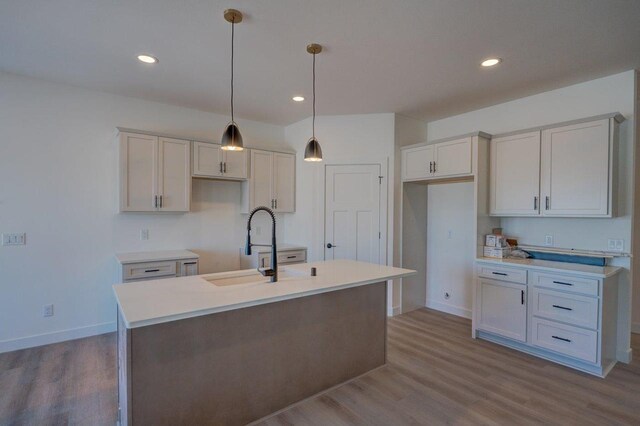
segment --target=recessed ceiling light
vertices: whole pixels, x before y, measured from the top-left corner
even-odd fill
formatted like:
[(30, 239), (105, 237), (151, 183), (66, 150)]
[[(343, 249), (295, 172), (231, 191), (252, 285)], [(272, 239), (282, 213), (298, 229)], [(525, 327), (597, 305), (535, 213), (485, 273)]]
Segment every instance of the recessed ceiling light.
[(301, 102), (305, 100), (306, 99), (302, 96), (296, 96), (292, 97), (292, 100), (296, 102)]
[(481, 62), (481, 66), (486, 67), (491, 67), (496, 65), (502, 62), (502, 59), (500, 58), (488, 58)]
[(150, 64), (155, 64), (159, 62), (157, 58), (156, 57), (144, 54), (142, 54), (137, 56), (138, 60), (145, 63)]

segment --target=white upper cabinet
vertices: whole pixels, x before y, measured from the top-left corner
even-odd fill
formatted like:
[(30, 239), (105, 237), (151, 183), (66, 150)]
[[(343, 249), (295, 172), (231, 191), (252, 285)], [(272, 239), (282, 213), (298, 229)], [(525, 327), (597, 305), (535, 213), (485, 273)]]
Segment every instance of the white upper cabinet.
[(542, 134), (541, 178), (541, 192), (543, 203), (543, 216), (612, 216), (611, 207), (611, 195), (613, 148), (610, 136), (610, 119), (595, 121), (544, 130)]
[(243, 185), (243, 205), (242, 212), (247, 213), (259, 206), (265, 206), (282, 213), (295, 211), (295, 155), (291, 154), (257, 150), (251, 150), (250, 157), (250, 178)]
[(433, 168), (434, 176), (439, 177), (466, 175), (471, 174), (472, 170), (472, 158), (471, 137), (434, 144), (434, 163)]
[(516, 135), (495, 138), (491, 142), (490, 198), (492, 215), (501, 216), (589, 217), (613, 217), (615, 204), (614, 188), (617, 133), (617, 126), (624, 118), (619, 115), (605, 117)]
[(120, 137), (120, 212), (142, 212), (161, 211), (182, 212), (189, 211), (191, 186), (190, 165), (190, 142), (183, 140), (164, 138), (149, 135), (121, 132)]
[(460, 139), (420, 146), (403, 148), (401, 152), (402, 154), (402, 177), (403, 181), (425, 180), (429, 179), (462, 176), (466, 176), (472, 174), (472, 137), (465, 137)]
[(160, 137), (158, 140), (158, 181), (157, 194), (159, 198), (159, 211), (178, 212), (186, 212), (190, 210), (191, 179), (190, 166), (190, 141)]
[(201, 177), (235, 179), (241, 180), (248, 178), (248, 162), (249, 154), (247, 149), (240, 151), (225, 151), (221, 149), (221, 145), (217, 144), (198, 142), (193, 142), (193, 177)]
[(432, 144), (418, 147), (406, 149), (402, 150), (402, 172), (403, 180), (418, 180), (432, 177), (433, 173), (433, 169), (434, 149)]
[(540, 214), (540, 132), (536, 131), (492, 139), (490, 143), (490, 214), (495, 215), (527, 216)]

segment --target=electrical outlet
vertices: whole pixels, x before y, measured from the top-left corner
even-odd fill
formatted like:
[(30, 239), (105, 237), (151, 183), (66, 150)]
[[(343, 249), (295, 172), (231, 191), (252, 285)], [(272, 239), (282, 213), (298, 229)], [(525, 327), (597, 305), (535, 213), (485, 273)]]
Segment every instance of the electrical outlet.
[(43, 308), (43, 317), (50, 317), (54, 315), (54, 305), (52, 304), (48, 304), (50, 305), (44, 305)]
[(26, 245), (26, 233), (2, 233), (2, 246), (19, 245)]
[(149, 230), (147, 229), (141, 229), (140, 232), (140, 240), (148, 240), (149, 238)]
[(553, 236), (551, 235), (545, 235), (545, 243), (544, 241), (545, 246), (553, 246)]
[(622, 252), (624, 249), (624, 240), (620, 239), (609, 239), (608, 242), (608, 250), (611, 251)]
[(444, 298), (445, 300), (449, 300), (451, 296), (449, 292), (445, 292), (444, 294)]

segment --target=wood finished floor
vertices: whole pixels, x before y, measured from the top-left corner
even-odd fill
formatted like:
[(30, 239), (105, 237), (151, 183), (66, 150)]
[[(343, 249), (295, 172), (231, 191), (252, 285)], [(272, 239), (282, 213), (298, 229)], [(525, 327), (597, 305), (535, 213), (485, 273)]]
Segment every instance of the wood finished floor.
[[(261, 426), (286, 425), (349, 425), (488, 424), (517, 425), (530, 424), (587, 425), (640, 424), (640, 360), (628, 365), (618, 364), (605, 380), (585, 374), (490, 343), (470, 338), (470, 321), (426, 308), (389, 319), (388, 365), (317, 397), (310, 399), (257, 423)], [(0, 425), (113, 425), (116, 420), (116, 376), (115, 333), (8, 353), (0, 354)], [(633, 335), (631, 345), (640, 358), (640, 335)]]

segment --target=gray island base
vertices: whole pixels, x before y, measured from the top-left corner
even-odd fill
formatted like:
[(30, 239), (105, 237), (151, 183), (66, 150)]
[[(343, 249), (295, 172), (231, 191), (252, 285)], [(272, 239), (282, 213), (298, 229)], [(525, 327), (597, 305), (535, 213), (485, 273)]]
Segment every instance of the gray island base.
[(201, 425), (205, 424), (240, 425), (254, 421), (385, 364), (386, 360), (386, 280), (372, 284), (363, 285), (243, 308), (128, 329), (120, 311), (118, 317), (119, 388), (120, 420), (121, 425)]

